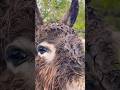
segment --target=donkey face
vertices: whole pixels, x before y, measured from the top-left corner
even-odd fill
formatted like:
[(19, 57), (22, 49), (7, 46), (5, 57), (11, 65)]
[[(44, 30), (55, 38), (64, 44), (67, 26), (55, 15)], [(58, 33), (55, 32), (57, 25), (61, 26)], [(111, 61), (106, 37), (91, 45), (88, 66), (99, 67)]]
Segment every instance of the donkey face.
[[(85, 75), (84, 71), (85, 67), (84, 60), (84, 40), (78, 37), (77, 35), (71, 27), (74, 23), (71, 21), (72, 22), (67, 22), (69, 19), (73, 9), (72, 7), (65, 15), (60, 22), (56, 23), (51, 23), (47, 24), (43, 23), (42, 18), (40, 18), (39, 23), (40, 23), (36, 29), (35, 34), (35, 46), (37, 50), (37, 52), (35, 62), (35, 69), (36, 81), (35, 79), (36, 90), (84, 90), (85, 88)], [(74, 6), (74, 0), (71, 5)], [(76, 18), (75, 16), (74, 18)]]

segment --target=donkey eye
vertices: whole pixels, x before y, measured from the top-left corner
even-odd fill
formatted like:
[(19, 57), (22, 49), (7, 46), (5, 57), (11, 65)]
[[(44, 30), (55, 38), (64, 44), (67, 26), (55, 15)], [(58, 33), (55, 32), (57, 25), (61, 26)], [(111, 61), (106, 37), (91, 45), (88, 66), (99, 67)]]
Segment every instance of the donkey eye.
[(49, 49), (45, 47), (40, 45), (40, 46), (37, 47), (37, 51), (38, 53), (43, 54), (49, 51)]
[(14, 66), (17, 66), (25, 62), (28, 55), (27, 54), (25, 51), (17, 47), (9, 47), (6, 52), (6, 55), (7, 61), (11, 62)]

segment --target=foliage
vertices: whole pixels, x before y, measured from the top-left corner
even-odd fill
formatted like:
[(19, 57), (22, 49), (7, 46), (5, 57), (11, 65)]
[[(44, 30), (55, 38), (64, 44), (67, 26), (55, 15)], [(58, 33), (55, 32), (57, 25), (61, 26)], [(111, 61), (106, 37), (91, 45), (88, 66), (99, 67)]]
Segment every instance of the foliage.
[(114, 29), (118, 31), (120, 30), (120, 6), (119, 8), (120, 4), (120, 0), (92, 0), (92, 4), (91, 2), (92, 6), (95, 6), (93, 7), (99, 11), (99, 16), (101, 14), (105, 23), (106, 24), (110, 25), (116, 28)]
[[(42, 16), (44, 20), (44, 22), (53, 22), (58, 21), (62, 18), (60, 17), (63, 17), (64, 13), (68, 10), (70, 6), (71, 0), (37, 0), (38, 5), (42, 14)], [(75, 24), (74, 27), (76, 30), (81, 31), (82, 29), (82, 32), (85, 28), (85, 5), (84, 0), (79, 0), (80, 7), (79, 8), (79, 15), (78, 16)]]

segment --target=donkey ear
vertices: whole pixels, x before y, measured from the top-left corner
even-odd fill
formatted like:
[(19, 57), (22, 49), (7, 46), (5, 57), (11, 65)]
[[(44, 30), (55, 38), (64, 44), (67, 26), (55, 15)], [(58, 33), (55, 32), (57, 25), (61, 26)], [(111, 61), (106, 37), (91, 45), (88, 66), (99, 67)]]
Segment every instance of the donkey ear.
[(69, 9), (67, 12), (66, 10), (66, 12), (63, 17), (62, 16), (61, 22), (67, 25), (69, 19), (70, 13)]
[(43, 24), (43, 20), (40, 13), (38, 8), (36, 3), (35, 10), (35, 25), (38, 26)]
[(73, 26), (77, 18), (79, 10), (79, 1), (77, 0), (72, 0), (70, 8), (65, 14), (62, 19), (61, 22), (70, 26), (71, 28)]

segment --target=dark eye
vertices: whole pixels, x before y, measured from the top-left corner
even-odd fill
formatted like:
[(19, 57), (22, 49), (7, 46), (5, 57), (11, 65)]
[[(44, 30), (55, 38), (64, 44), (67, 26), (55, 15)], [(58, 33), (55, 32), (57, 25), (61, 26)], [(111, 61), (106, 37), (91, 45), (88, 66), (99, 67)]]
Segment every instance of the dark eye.
[(26, 52), (21, 49), (17, 47), (9, 47), (6, 51), (6, 57), (7, 61), (11, 62), (14, 66), (17, 66), (25, 62), (27, 57), (28, 56)]
[(37, 52), (41, 54), (43, 54), (47, 52), (48, 52), (48, 48), (47, 48), (43, 46), (38, 46), (37, 48)]

